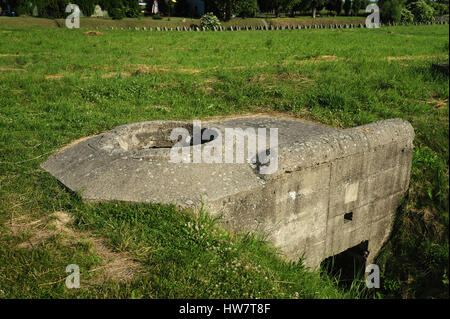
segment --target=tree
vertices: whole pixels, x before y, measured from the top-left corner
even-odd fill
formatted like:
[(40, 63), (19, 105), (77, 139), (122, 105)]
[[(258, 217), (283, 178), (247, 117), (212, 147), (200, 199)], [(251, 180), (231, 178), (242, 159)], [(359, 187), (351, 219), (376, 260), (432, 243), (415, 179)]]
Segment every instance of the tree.
[(302, 0), (284, 0), (282, 3), (282, 7), (284, 12), (289, 13), (291, 17), (294, 17), (295, 15), (295, 11), (301, 9)]
[(342, 0), (328, 0), (325, 6), (328, 11), (333, 11), (337, 14), (335, 15), (339, 15), (342, 10), (342, 6), (343, 6)]
[(424, 0), (419, 0), (419, 1), (411, 3), (407, 6), (407, 8), (414, 16), (414, 20), (418, 22), (429, 22), (433, 20), (434, 11), (432, 7), (427, 4)]
[(352, 3), (352, 15), (356, 16), (358, 15), (360, 10), (362, 9), (363, 5), (363, 1), (361, 0), (353, 0)]
[(94, 13), (95, 7), (95, 1), (91, 0), (77, 0), (75, 1), (74, 1), (79, 7), (84, 16), (90, 16)]
[(349, 16), (351, 11), (352, 5), (352, 4), (351, 0), (345, 0), (345, 3), (343, 5), (343, 9), (346, 16)]
[(302, 1), (302, 7), (306, 10), (311, 10), (312, 16), (314, 19), (316, 16), (317, 10), (319, 10), (319, 11), (323, 9), (325, 4), (325, 0), (306, 0)]
[(401, 19), (401, 14), (402, 4), (400, 0), (379, 0), (378, 5), (380, 9), (380, 16), (382, 21), (387, 22), (399, 22)]
[(401, 15), (401, 22), (406, 23), (412, 23), (414, 20), (414, 16), (408, 9), (404, 8), (402, 8)]
[(174, 7), (174, 15), (179, 16), (192, 16), (193, 14), (193, 12), (191, 12), (191, 9), (189, 4), (187, 0), (177, 0)]
[(235, 9), (237, 15), (241, 17), (254, 17), (256, 14), (258, 9), (258, 5), (257, 0), (241, 0), (236, 3)]
[[(246, 17), (255, 15), (257, 10), (258, 4), (258, 0), (204, 0), (205, 6), (205, 11), (214, 13), (219, 19), (224, 20), (230, 20), (234, 14)], [(281, 0), (275, 0), (276, 3)]]

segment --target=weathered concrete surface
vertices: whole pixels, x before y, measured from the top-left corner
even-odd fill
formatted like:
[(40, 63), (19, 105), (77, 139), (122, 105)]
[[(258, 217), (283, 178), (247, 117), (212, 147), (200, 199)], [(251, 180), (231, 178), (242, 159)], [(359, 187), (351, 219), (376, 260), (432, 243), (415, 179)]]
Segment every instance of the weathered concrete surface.
[[(116, 200), (173, 204), (184, 207), (204, 205), (212, 214), (221, 214), (225, 225), (232, 230), (240, 232), (254, 231), (266, 233), (275, 246), (280, 248), (292, 260), (304, 255), (306, 266), (315, 267), (325, 258), (339, 253), (364, 241), (369, 241), (369, 262), (374, 258), (390, 234), (393, 218), (400, 199), (408, 187), (414, 134), (413, 128), (408, 122), (398, 119), (388, 120), (350, 129), (340, 130), (307, 122), (277, 118), (238, 118), (229, 120), (202, 123), (203, 127), (213, 128), (219, 134), (223, 134), (225, 128), (239, 127), (243, 128), (254, 127), (278, 128), (278, 169), (274, 174), (263, 175), (250, 163), (233, 164), (199, 163), (169, 163), (169, 157), (171, 145), (170, 132), (174, 127), (183, 127), (192, 132), (192, 123), (163, 121), (137, 123), (119, 127), (109, 132), (83, 141), (49, 158), (42, 166), (70, 189), (81, 193), (83, 198), (94, 200)], [(210, 143), (188, 147), (191, 151), (195, 147), (206, 148)], [(351, 220), (344, 219), (345, 214), (353, 216)]]

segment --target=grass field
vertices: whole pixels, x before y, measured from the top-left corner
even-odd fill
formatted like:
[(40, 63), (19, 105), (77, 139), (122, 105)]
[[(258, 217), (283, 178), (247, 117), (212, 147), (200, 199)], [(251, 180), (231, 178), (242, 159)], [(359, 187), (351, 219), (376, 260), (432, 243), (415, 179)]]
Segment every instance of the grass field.
[[(86, 34), (84, 30), (32, 27), (0, 26), (0, 298), (78, 297), (135, 298), (196, 297), (321, 298), (399, 297), (448, 297), (448, 237), (449, 77), (432, 71), (431, 63), (449, 59), (448, 25), (431, 25), (374, 29), (304, 30), (185, 33), (105, 30), (95, 35)], [(351, 289), (339, 288), (334, 278), (304, 269), (301, 263), (284, 263), (262, 236), (227, 234), (204, 212), (179, 211), (172, 207), (119, 203), (87, 204), (38, 167), (52, 153), (74, 140), (132, 122), (162, 119), (196, 119), (258, 112), (281, 113), (344, 128), (398, 116), (411, 122), (416, 132), (415, 147), (410, 189), (399, 210), (392, 238), (377, 260), (382, 272), (382, 288), (377, 293), (365, 291), (356, 280)], [(78, 264), (81, 269), (81, 288), (69, 290), (64, 285), (67, 264)]]

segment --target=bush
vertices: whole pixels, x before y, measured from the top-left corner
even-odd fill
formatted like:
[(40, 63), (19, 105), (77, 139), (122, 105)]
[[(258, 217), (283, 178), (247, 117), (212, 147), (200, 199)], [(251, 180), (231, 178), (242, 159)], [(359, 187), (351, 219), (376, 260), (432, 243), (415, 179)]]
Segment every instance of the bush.
[(204, 29), (210, 30), (214, 28), (218, 28), (222, 25), (221, 24), (218, 18), (212, 13), (207, 13), (201, 17), (200, 22), (201, 27), (206, 28)]
[(67, 14), (65, 11), (66, 6), (71, 2), (68, 0), (39, 0), (41, 1), (36, 1), (39, 10), (39, 14), (41, 17), (52, 18), (63, 18), (67, 16)]
[(437, 16), (441, 16), (448, 15), (449, 13), (449, 8), (448, 4), (433, 2), (435, 1), (432, 1), (428, 3), (434, 10), (434, 15)]
[(135, 0), (123, 0), (123, 4), (125, 8), (124, 11), (125, 15), (130, 18), (136, 18), (140, 16), (141, 14), (141, 9), (139, 5), (139, 2)]
[(351, 11), (352, 5), (352, 4), (351, 0), (345, 0), (343, 7), (344, 12), (346, 16), (349, 16)]
[(411, 3), (406, 7), (411, 11), (411, 12), (414, 16), (414, 20), (417, 22), (429, 22), (433, 21), (434, 17), (433, 18), (434, 12), (434, 11), (432, 7), (428, 5), (425, 1), (421, 0), (419, 0), (419, 1)]
[(403, 8), (401, 12), (401, 22), (406, 23), (412, 23), (414, 19), (414, 15), (408, 9), (404, 8)]
[(97, 4), (96, 1), (92, 0), (76, 0), (72, 2), (75, 3), (76, 3), (79, 7), (83, 15), (89, 17), (94, 14), (95, 6)]
[(401, 20), (401, 16), (402, 4), (399, 0), (379, 0), (378, 5), (380, 9), (381, 20), (384, 22), (398, 22)]
[(352, 3), (352, 15), (357, 16), (359, 15), (359, 12), (362, 8), (364, 3), (363, 0), (353, 0)]
[(247, 1), (241, 1), (238, 5), (236, 9), (237, 15), (241, 17), (254, 17), (256, 14), (258, 9), (258, 5), (257, 0), (249, 0)]
[(112, 19), (117, 20), (122, 20), (125, 16), (125, 14), (124, 9), (120, 8), (112, 8), (110, 13), (108, 14), (110, 15)]

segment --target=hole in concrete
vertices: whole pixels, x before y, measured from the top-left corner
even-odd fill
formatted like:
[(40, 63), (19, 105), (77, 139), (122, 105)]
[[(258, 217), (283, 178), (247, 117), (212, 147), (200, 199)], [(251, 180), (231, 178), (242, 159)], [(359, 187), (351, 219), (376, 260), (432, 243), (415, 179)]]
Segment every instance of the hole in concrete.
[(349, 288), (355, 279), (364, 279), (366, 261), (368, 254), (368, 241), (363, 241), (363, 242), (336, 255), (327, 258), (320, 264), (321, 271), (331, 276), (338, 278), (340, 286), (347, 288)]
[[(152, 122), (148, 123), (140, 124), (133, 126), (123, 132), (119, 133), (118, 141), (121, 148), (127, 151), (137, 151), (145, 149), (164, 148), (172, 148), (176, 143), (181, 142), (183, 146), (190, 146), (207, 143), (213, 141), (219, 134), (215, 129), (202, 128), (201, 133), (202, 137), (200, 143), (194, 144), (193, 131), (193, 125), (188, 123), (157, 123)], [(174, 129), (181, 129), (184, 131), (183, 135), (179, 135), (177, 140), (171, 140), (171, 134)]]
[(344, 222), (348, 222), (352, 221), (353, 217), (353, 212), (349, 212), (349, 213), (344, 214)]

